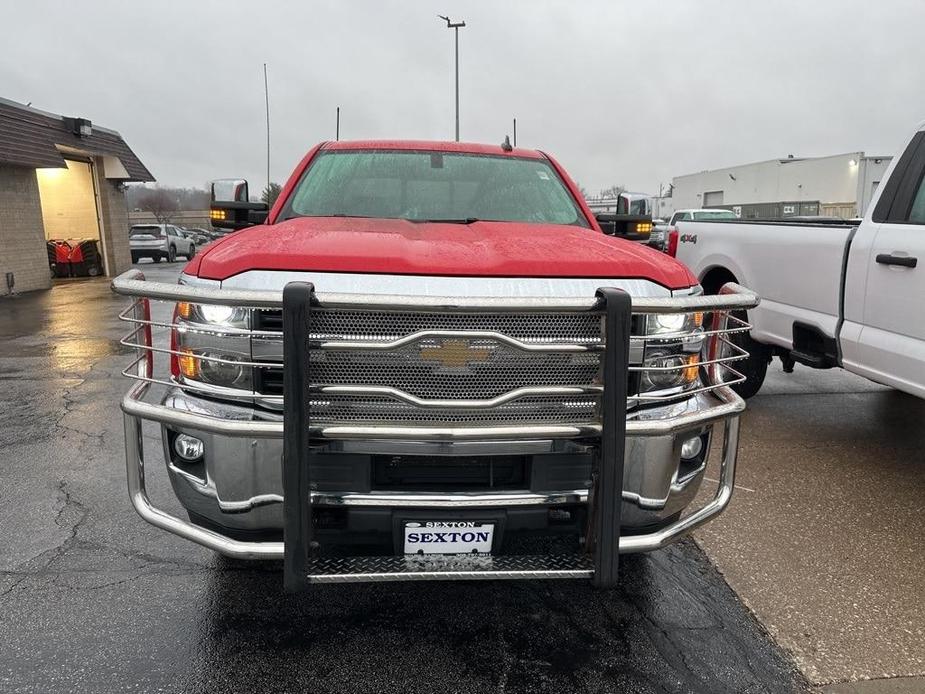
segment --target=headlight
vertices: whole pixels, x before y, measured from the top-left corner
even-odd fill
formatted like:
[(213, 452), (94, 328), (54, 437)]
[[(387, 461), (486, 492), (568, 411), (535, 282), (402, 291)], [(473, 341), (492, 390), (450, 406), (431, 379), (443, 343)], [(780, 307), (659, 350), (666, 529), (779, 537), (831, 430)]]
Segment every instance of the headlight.
[[(248, 334), (236, 334), (234, 330), (248, 328), (250, 324), (250, 311), (244, 308), (218, 305), (179, 302), (176, 307), (174, 335), (175, 350), (180, 353), (174, 356), (172, 374), (180, 381), (192, 381), (241, 390), (252, 390), (252, 368), (235, 362), (250, 362), (250, 339)], [(235, 329), (224, 334), (221, 328)]]
[(200, 354), (207, 359), (199, 359), (199, 370), (202, 380), (211, 384), (229, 387), (240, 387), (244, 385), (250, 389), (250, 368), (246, 368), (247, 376), (245, 378), (245, 366), (228, 362), (240, 361), (240, 357), (208, 351)]
[(249, 324), (249, 310), (245, 308), (210, 304), (195, 304), (187, 302), (178, 302), (177, 307), (177, 316), (184, 321), (191, 323), (197, 323), (212, 326), (224, 326), (242, 328), (247, 328)]
[(698, 378), (699, 355), (680, 354), (671, 351), (659, 349), (647, 350), (643, 365), (647, 370), (643, 372), (643, 390), (661, 390), (682, 387), (696, 382)]
[(699, 385), (699, 370), (700, 354), (704, 341), (702, 325), (703, 321), (703, 313), (668, 313), (647, 315), (646, 328), (647, 337), (640, 382), (640, 392), (667, 391), (677, 392), (692, 389)]

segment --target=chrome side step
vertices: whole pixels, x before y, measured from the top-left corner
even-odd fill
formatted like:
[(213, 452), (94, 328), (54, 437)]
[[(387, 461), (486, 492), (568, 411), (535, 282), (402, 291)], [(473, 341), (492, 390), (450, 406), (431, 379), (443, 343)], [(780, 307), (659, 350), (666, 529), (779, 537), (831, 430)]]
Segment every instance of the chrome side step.
[(428, 580), (493, 580), (562, 579), (591, 578), (595, 572), (593, 558), (586, 554), (562, 555), (434, 555), (412, 556), (348, 557), (319, 557), (308, 560), (306, 583), (338, 583)]

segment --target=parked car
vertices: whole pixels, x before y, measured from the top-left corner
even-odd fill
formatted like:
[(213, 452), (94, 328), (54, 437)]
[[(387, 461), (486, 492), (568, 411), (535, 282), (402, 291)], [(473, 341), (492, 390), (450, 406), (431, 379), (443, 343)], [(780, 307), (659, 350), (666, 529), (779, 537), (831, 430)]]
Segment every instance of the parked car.
[(730, 281), (746, 283), (763, 297), (761, 306), (748, 314), (753, 329), (738, 340), (752, 354), (743, 366), (749, 378), (740, 388), (745, 396), (758, 392), (770, 359), (777, 354), (788, 372), (798, 363), (815, 368), (839, 367), (919, 397), (925, 397), (925, 322), (922, 318), (922, 303), (925, 296), (925, 176), (925, 122), (917, 128), (900, 157), (894, 159), (859, 225), (838, 220), (760, 222), (679, 220), (676, 256), (692, 269), (708, 293)]
[(192, 239), (197, 247), (201, 248), (212, 241), (212, 236), (205, 229), (197, 228), (184, 228), (180, 229), (188, 238)]
[[(283, 559), (285, 587), (298, 590), (308, 583), (379, 580), (506, 578), (591, 578), (600, 587), (615, 586), (619, 553), (659, 549), (722, 512), (732, 495), (740, 415), (745, 402), (728, 388), (738, 378), (727, 367), (740, 356), (720, 356), (728, 311), (755, 306), (755, 294), (731, 284), (718, 296), (706, 296), (683, 264), (648, 247), (604, 234), (571, 179), (551, 157), (539, 151), (463, 143), (340, 141), (314, 147), (298, 166), (270, 215), (257, 203), (215, 200), (213, 220), (247, 226), (187, 264), (179, 284), (149, 282), (138, 269), (114, 279), (114, 291), (135, 299), (127, 314), (140, 328), (130, 333), (139, 354), (127, 374), (137, 380), (123, 400), (130, 499), (141, 516), (154, 525), (232, 557)], [(147, 494), (142, 421), (157, 422), (172, 488), (189, 517), (181, 518), (155, 506)], [(722, 457), (715, 496), (681, 517), (695, 500), (711, 452)], [(169, 354), (169, 377), (152, 370), (152, 354)], [(152, 322), (173, 328), (150, 331)]]
[(164, 260), (174, 262), (177, 256), (184, 256), (189, 260), (195, 256), (196, 250), (196, 243), (191, 239), (186, 237), (178, 227), (168, 224), (142, 224), (132, 226), (129, 233), (132, 262), (137, 263), (142, 257), (148, 257), (155, 261)]

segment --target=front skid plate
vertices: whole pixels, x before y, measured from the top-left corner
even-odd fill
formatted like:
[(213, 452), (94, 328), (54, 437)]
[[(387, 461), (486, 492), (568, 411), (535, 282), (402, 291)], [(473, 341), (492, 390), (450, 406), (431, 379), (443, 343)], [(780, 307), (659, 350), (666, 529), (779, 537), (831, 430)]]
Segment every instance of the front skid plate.
[(416, 556), (340, 557), (323, 557), (311, 559), (308, 564), (307, 583), (336, 583), (426, 580), (478, 580), (588, 578), (594, 574), (594, 561), (588, 554), (560, 555), (506, 555), (502, 556), (448, 555), (433, 554)]

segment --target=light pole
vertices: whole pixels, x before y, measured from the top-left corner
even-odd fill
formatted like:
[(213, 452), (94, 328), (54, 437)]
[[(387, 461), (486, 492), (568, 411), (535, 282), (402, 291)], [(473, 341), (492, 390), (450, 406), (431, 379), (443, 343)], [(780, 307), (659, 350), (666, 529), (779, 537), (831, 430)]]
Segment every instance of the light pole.
[(455, 138), (458, 143), (459, 140), (459, 52), (458, 29), (466, 26), (465, 21), (457, 22), (452, 22), (448, 16), (437, 15), (439, 18), (446, 21), (447, 28), (454, 29), (455, 35)]
[(267, 190), (269, 196), (270, 184), (270, 118), (269, 107), (268, 90), (267, 63), (263, 64), (265, 87), (266, 122), (267, 144)]

